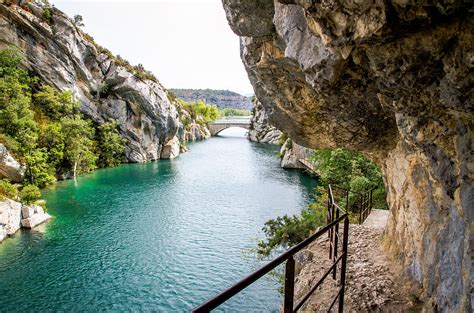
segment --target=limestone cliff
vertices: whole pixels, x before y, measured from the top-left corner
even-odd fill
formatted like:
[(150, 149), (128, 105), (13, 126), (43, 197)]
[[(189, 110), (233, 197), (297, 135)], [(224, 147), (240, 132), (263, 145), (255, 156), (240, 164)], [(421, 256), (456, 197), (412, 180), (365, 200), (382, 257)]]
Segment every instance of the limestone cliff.
[(176, 135), (180, 126), (179, 117), (175, 106), (170, 102), (166, 89), (151, 75), (142, 75), (123, 60), (114, 56), (107, 50), (96, 44), (91, 37), (84, 33), (62, 12), (39, 1), (8, 1), (8, 3), (21, 3), (21, 5), (11, 4), (0, 4), (0, 49), (11, 44), (19, 48), (26, 54), (26, 66), (46, 83), (62, 90), (71, 90), (81, 103), (81, 111), (99, 124), (109, 120), (117, 120), (120, 134), (127, 140), (125, 153), (128, 161), (135, 162), (142, 162), (175, 156), (167, 147), (162, 154), (163, 148), (172, 145), (172, 150), (178, 146)]
[(278, 140), (282, 133), (275, 126), (271, 125), (268, 120), (268, 116), (262, 104), (255, 98), (253, 111), (252, 112), (252, 116), (250, 121), (250, 125), (248, 133), (248, 139), (251, 141), (263, 143), (278, 144)]
[(270, 121), (286, 132), (297, 143), (311, 148), (342, 147), (360, 151), (378, 162), (383, 168), (391, 214), (386, 233), (387, 248), (406, 269), (407, 273), (423, 285), (423, 298), (427, 310), (466, 311), (470, 309), (470, 287), (469, 274), (472, 270), (468, 244), (469, 227), (474, 215), (473, 161), (474, 81), (474, 29), (473, 6), (471, 1), (414, 1), (410, 0), (340, 1), (336, 0), (320, 1), (286, 0), (274, 1), (246, 1), (222, 0), (230, 26), (241, 38), (241, 56), (257, 96), (267, 111)]

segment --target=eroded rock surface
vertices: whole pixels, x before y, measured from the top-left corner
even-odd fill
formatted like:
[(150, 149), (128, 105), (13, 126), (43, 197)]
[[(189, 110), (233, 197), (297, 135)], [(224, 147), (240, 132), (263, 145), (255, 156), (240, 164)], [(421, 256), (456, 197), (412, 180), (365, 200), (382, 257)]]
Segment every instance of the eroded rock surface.
[(4, 144), (0, 144), (0, 179), (7, 179), (13, 182), (21, 182), (23, 178), (25, 171), (25, 167), (16, 160), (7, 149)]
[(472, 270), (468, 247), (469, 229), (474, 213), (474, 191), (472, 182), (474, 175), (473, 137), (474, 109), (474, 29), (473, 4), (469, 1), (430, 2), (408, 1), (311, 1), (287, 0), (245, 3), (241, 1), (223, 0), (230, 27), (241, 37), (241, 57), (258, 98), (263, 104), (271, 122), (290, 136), (296, 143), (310, 148), (341, 147), (361, 151), (382, 165), (391, 213), (387, 230), (387, 248), (411, 277), (420, 283), (423, 289), (422, 299), (427, 310), (470, 311), (469, 293), (470, 289), (469, 274)]
[(22, 1), (22, 6), (0, 4), (0, 48), (10, 45), (20, 48), (26, 55), (26, 66), (33, 71), (45, 82), (61, 90), (71, 90), (81, 103), (81, 111), (96, 122), (101, 123), (111, 120), (117, 120), (120, 134), (127, 139), (125, 154), (130, 162), (142, 162), (159, 159), (163, 145), (174, 139), (180, 125), (176, 108), (168, 99), (167, 91), (159, 82), (137, 77), (106, 50), (97, 46), (90, 38), (83, 34), (65, 14), (53, 7), (52, 12), (52, 23), (48, 24), (41, 18), (45, 5), (38, 1)]
[(21, 210), (22, 213), (21, 226), (25, 228), (30, 228), (30, 229), (50, 219), (52, 217), (47, 213), (46, 213), (42, 207), (38, 205), (33, 204), (31, 205), (24, 205)]
[(22, 204), (18, 202), (14, 201), (10, 199), (5, 199), (0, 202), (0, 242), (5, 238), (13, 234), (20, 229), (21, 225), (21, 218)]
[(279, 130), (268, 121), (268, 116), (262, 104), (255, 98), (254, 104), (253, 113), (252, 117), (250, 121), (250, 125), (248, 133), (248, 140), (261, 143), (278, 144), (278, 140), (282, 134), (280, 130)]

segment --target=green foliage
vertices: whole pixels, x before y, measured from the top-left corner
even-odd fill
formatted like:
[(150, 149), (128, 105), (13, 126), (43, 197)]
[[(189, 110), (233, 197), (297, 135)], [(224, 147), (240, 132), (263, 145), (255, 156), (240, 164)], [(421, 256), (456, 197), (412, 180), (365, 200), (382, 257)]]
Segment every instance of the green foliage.
[(13, 154), (14, 154), (18, 153), (19, 145), (19, 143), (13, 138), (8, 135), (0, 133), (0, 143), (4, 144), (7, 149)]
[(30, 107), (31, 100), (30, 87), (35, 81), (28, 76), (28, 72), (20, 67), (22, 56), (20, 52), (15, 48), (8, 48), (0, 51), (0, 132), (18, 142), (20, 152), (24, 152), (32, 149), (35, 145), (37, 138), (36, 132), (37, 126), (34, 117), (34, 113)]
[(250, 110), (240, 109), (229, 108), (225, 108), (223, 109), (219, 109), (219, 115), (222, 116), (249, 116), (251, 115), (251, 111)]
[(35, 106), (41, 110), (46, 116), (53, 120), (58, 120), (66, 116), (71, 116), (78, 111), (79, 106), (78, 102), (74, 100), (72, 92), (68, 91), (62, 92), (58, 92), (52, 87), (47, 85), (43, 85), (40, 89), (34, 96), (34, 100)]
[(41, 193), (38, 187), (34, 185), (25, 185), (20, 192), (20, 198), (23, 203), (28, 204), (32, 204), (36, 202), (41, 196)]
[(278, 143), (280, 146), (283, 145), (288, 138), (287, 134), (284, 132), (282, 132), (278, 138)]
[(44, 148), (39, 148), (31, 151), (25, 155), (26, 166), (25, 179), (30, 183), (38, 186), (43, 187), (56, 181), (54, 173), (54, 169), (48, 161), (48, 151)]
[(321, 187), (317, 187), (317, 192), (318, 198), (306, 208), (302, 210), (301, 215), (295, 216), (297, 215), (290, 216), (286, 215), (267, 221), (262, 229), (266, 237), (265, 240), (258, 240), (257, 253), (264, 256), (268, 256), (275, 249), (281, 247), (285, 248), (290, 247), (300, 242), (309, 236), (317, 227), (326, 224), (327, 209), (326, 207), (327, 195)]
[(99, 166), (104, 167), (116, 166), (122, 163), (124, 158), (124, 146), (125, 140), (121, 137), (117, 131), (117, 122), (113, 122), (105, 123), (98, 127), (98, 136), (97, 140), (100, 152), (99, 155)]
[[(326, 224), (327, 205), (327, 193), (324, 188), (328, 183), (342, 187), (353, 191), (349, 199), (349, 205), (359, 199), (357, 193), (364, 192), (368, 190), (374, 189), (373, 196), (373, 203), (375, 208), (386, 208), (385, 193), (381, 172), (377, 165), (360, 154), (344, 149), (324, 149), (314, 152), (311, 158), (319, 172), (320, 176), (320, 184), (316, 189), (315, 201), (313, 202), (297, 216), (284, 216), (273, 219), (266, 222), (263, 231), (265, 235), (265, 239), (258, 242), (257, 251), (260, 255), (266, 256), (279, 247), (290, 247), (300, 242), (309, 236), (319, 226)], [(283, 133), (280, 139), (282, 140), (288, 137)]]
[(97, 157), (94, 153), (95, 144), (94, 140), (94, 130), (90, 122), (82, 119), (80, 115), (76, 115), (73, 117), (67, 117), (62, 119), (61, 122), (65, 140), (64, 158), (71, 167), (74, 177), (81, 173), (88, 172), (96, 168), (96, 163)]
[(211, 122), (215, 120), (219, 117), (219, 111), (215, 105), (207, 105), (204, 101), (200, 100), (193, 102), (187, 102), (180, 100), (179, 101), (184, 110), (188, 112), (192, 119), (198, 122), (201, 121), (205, 123)]
[[(373, 190), (373, 203), (376, 208), (386, 208), (385, 194), (385, 190), (381, 172), (378, 166), (361, 154), (345, 149), (324, 149), (314, 152), (311, 158), (315, 165), (322, 181), (326, 184), (332, 184), (350, 190), (354, 193), (361, 193), (369, 190)], [(355, 201), (357, 194), (351, 194), (350, 203)]]
[(5, 198), (14, 199), (18, 196), (18, 191), (16, 186), (5, 179), (1, 180), (0, 181), (0, 200), (4, 200)]
[(49, 7), (45, 7), (42, 12), (42, 18), (47, 24), (52, 25), (53, 23), (53, 9)]
[[(116, 129), (116, 123), (107, 123), (97, 127), (97, 131), (90, 121), (79, 114), (79, 103), (75, 101), (72, 93), (68, 91), (60, 92), (50, 86), (45, 85), (37, 86), (37, 78), (30, 77), (28, 72), (20, 66), (23, 58), (22, 54), (16, 48), (8, 48), (0, 51), (0, 141), (26, 164), (25, 180), (30, 184), (42, 187), (54, 182), (58, 173), (71, 172), (75, 175), (93, 170), (97, 165), (104, 166), (118, 165), (123, 160), (124, 143)], [(36, 91), (32, 95), (32, 88)]]

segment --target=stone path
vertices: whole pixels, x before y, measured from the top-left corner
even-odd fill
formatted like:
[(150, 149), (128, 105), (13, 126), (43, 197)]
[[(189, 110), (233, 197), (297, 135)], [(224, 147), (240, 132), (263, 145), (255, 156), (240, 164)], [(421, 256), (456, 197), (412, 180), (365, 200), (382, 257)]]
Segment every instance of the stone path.
[[(349, 250), (344, 312), (398, 312), (405, 311), (415, 308), (416, 304), (412, 303), (410, 296), (411, 290), (407, 289), (405, 282), (401, 280), (397, 273), (399, 272), (381, 249), (383, 230), (386, 224), (388, 216), (388, 211), (374, 210), (363, 225), (351, 224), (349, 234)], [(301, 265), (296, 279), (295, 288), (296, 299), (301, 298), (322, 275), (331, 264), (328, 258), (328, 238), (322, 238), (300, 253)], [(302, 312), (315, 312), (326, 311), (338, 289), (337, 283), (331, 279), (326, 279), (325, 283), (316, 291), (303, 308)]]
[(382, 210), (374, 209), (364, 222), (363, 225), (370, 228), (377, 229), (384, 229), (386, 225), (388, 220), (389, 212), (388, 210)]

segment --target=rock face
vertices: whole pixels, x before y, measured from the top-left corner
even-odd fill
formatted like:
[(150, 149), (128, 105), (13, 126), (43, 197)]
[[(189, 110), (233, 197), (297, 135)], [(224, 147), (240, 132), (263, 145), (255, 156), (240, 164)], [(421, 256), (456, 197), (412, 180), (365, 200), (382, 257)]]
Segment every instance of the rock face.
[(361, 151), (379, 163), (383, 169), (391, 213), (386, 231), (387, 248), (406, 270), (408, 274), (422, 285), (424, 305), (427, 310), (470, 311), (469, 293), (470, 289), (469, 274), (472, 270), (468, 243), (469, 229), (474, 213), (473, 162), (474, 94), (472, 86), (474, 79), (474, 22), (472, 1), (429, 2), (389, 0), (347, 2), (331, 0), (321, 2), (292, 0), (246, 2), (222, 0), (230, 26), (241, 38), (241, 56), (256, 94), (268, 113), (269, 119), (297, 143), (311, 148), (340, 147)]
[(13, 234), (20, 229), (21, 223), (21, 219), (22, 207), (21, 203), (8, 199), (4, 199), (6, 200), (0, 202), (0, 242), (8, 236)]
[(81, 103), (81, 111), (96, 122), (101, 123), (111, 120), (117, 120), (120, 134), (127, 140), (125, 153), (129, 162), (142, 162), (159, 159), (163, 146), (174, 139), (179, 127), (178, 114), (174, 105), (169, 101), (167, 92), (161, 84), (148, 79), (140, 78), (109, 52), (94, 43), (90, 36), (83, 34), (65, 14), (52, 7), (52, 21), (48, 24), (41, 18), (46, 6), (39, 1), (22, 1), (22, 6), (0, 4), (0, 49), (10, 44), (19, 48), (26, 54), (26, 66), (33, 71), (45, 82), (61, 90), (71, 90)]
[(295, 169), (306, 169), (306, 167), (302, 164), (300, 160), (308, 159), (311, 155), (313, 151), (309, 149), (295, 143), (291, 139), (287, 139), (280, 149), (281, 160), (280, 164), (282, 168)]
[(268, 116), (262, 104), (255, 98), (254, 105), (254, 109), (252, 117), (250, 121), (250, 127), (248, 133), (248, 139), (251, 141), (262, 143), (278, 144), (278, 140), (282, 133), (275, 127), (271, 125), (268, 119)]
[(25, 170), (24, 166), (17, 161), (9, 152), (5, 146), (5, 145), (0, 143), (0, 179), (7, 179), (13, 182), (20, 182), (22, 181)]

